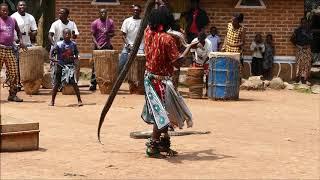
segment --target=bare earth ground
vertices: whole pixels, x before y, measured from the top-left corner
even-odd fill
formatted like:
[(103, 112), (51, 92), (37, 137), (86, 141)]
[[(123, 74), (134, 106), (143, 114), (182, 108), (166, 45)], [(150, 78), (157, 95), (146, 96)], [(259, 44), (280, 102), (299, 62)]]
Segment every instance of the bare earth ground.
[(165, 159), (150, 159), (145, 156), (145, 140), (139, 140), (128, 138), (131, 131), (147, 130), (151, 128), (140, 119), (140, 115), (144, 101), (144, 96), (129, 95), (125, 84), (116, 99), (107, 118), (102, 131), (103, 146), (98, 143), (96, 133), (98, 121), (102, 107), (107, 97), (97, 92), (93, 94), (82, 87), (82, 96), (85, 106), (79, 108), (75, 106), (76, 102), (75, 96), (65, 96), (58, 94), (56, 101), (56, 107), (47, 107), (50, 98), (49, 90), (41, 90), (41, 95), (28, 96), (22, 92), (18, 93), (26, 101), (22, 103), (7, 103), (7, 89), (1, 89), (1, 114), (18, 118), (40, 122), (40, 151), (9, 153), (1, 153), (1, 179), (23, 179), (27, 178), (56, 179), (76, 179), (80, 178), (97, 179), (107, 178), (112, 179), (212, 179), (260, 179), (264, 178), (271, 179), (320, 179), (320, 96), (289, 91), (272, 91), (256, 92), (240, 91), (241, 100), (228, 102), (189, 99), (185, 99), (193, 113), (195, 127), (190, 130), (212, 131), (207, 135), (200, 135), (173, 137), (173, 148), (179, 151), (179, 156)]

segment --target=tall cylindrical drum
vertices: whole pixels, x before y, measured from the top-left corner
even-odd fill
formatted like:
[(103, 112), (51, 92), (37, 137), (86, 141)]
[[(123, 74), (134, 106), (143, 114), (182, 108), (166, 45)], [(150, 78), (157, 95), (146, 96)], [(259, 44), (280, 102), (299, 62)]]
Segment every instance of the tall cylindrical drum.
[(29, 95), (36, 94), (38, 93), (41, 85), (44, 71), (43, 69), (44, 67), (44, 63), (43, 48), (40, 46), (37, 46), (33, 47), (28, 47), (28, 51), (20, 51), (19, 56), (19, 64), (20, 78), (21, 82), (23, 85), (25, 93)]
[(209, 67), (208, 90), (208, 98), (214, 100), (235, 100), (239, 99), (239, 87), (240, 83), (239, 76), (239, 61), (233, 58), (220, 56), (220, 57), (211, 58), (209, 61)]
[(127, 76), (129, 85), (129, 90), (131, 94), (139, 94), (143, 95), (144, 93), (144, 81), (145, 65), (146, 61), (145, 56), (144, 54), (137, 54), (137, 55), (130, 68)]
[(118, 52), (115, 50), (94, 50), (93, 53), (94, 66), (96, 73), (96, 78), (101, 94), (108, 94), (111, 92), (112, 86), (117, 77), (118, 63)]
[(175, 88), (177, 90), (179, 85), (179, 81), (180, 69), (176, 69), (175, 67), (172, 77), (172, 81)]
[(203, 94), (204, 83), (203, 80), (204, 72), (204, 68), (200, 67), (190, 67), (187, 72), (187, 74), (186, 81), (189, 87), (189, 97), (194, 99), (198, 99), (202, 98)]

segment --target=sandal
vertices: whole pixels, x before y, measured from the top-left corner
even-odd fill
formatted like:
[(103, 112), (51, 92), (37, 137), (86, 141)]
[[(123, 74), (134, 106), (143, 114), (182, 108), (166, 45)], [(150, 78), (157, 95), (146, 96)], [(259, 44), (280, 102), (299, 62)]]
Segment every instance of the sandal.
[(174, 150), (173, 150), (170, 148), (171, 144), (170, 137), (167, 135), (163, 136), (160, 137), (159, 148), (160, 152), (165, 152), (167, 156), (172, 157), (178, 155), (178, 152)]
[(146, 155), (150, 158), (165, 158), (165, 156), (164, 156), (160, 153), (159, 146), (159, 141), (151, 140), (153, 139), (149, 138), (146, 144), (147, 148), (146, 151)]

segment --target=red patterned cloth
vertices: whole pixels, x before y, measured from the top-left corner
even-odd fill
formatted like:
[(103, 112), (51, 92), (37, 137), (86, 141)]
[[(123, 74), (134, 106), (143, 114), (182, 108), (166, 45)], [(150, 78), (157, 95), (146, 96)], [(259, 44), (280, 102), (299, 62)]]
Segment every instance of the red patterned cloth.
[(174, 38), (168, 34), (162, 31), (160, 32), (153, 31), (148, 27), (145, 31), (145, 48), (146, 66), (146, 70), (153, 74), (157, 75), (166, 76), (172, 76), (173, 74), (174, 69), (173, 62), (178, 59), (180, 55), (178, 49), (176, 42)]
[(165, 94), (166, 86), (163, 82), (162, 84), (162, 80), (152, 79), (151, 81), (154, 88), (154, 89), (158, 95), (161, 101), (164, 102), (165, 98)]
[(199, 14), (199, 10), (197, 8), (193, 13), (193, 18), (192, 23), (190, 27), (189, 31), (195, 34), (198, 34), (199, 32), (197, 25), (196, 20)]

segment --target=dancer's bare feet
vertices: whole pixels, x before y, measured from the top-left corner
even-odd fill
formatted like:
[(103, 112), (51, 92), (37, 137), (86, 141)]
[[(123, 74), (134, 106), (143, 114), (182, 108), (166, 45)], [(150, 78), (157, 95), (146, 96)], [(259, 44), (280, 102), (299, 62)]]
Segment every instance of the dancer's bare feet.
[(50, 106), (54, 106), (54, 102), (52, 101), (47, 105)]
[(83, 106), (83, 105), (82, 101), (78, 101), (78, 105), (79, 107), (82, 106)]

